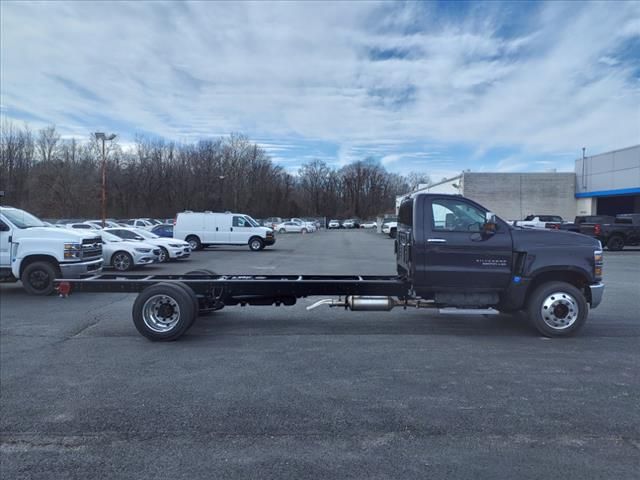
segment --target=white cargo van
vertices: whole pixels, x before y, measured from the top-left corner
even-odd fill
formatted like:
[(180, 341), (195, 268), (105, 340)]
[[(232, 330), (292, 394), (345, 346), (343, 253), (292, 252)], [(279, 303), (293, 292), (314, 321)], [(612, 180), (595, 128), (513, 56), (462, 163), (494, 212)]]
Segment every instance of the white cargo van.
[(177, 217), (173, 232), (173, 237), (178, 239), (185, 240), (190, 244), (192, 250), (197, 250), (210, 245), (248, 245), (252, 251), (262, 250), (266, 246), (273, 245), (275, 241), (273, 230), (269, 228), (259, 226), (257, 222), (248, 215), (235, 213), (193, 212), (180, 212)]

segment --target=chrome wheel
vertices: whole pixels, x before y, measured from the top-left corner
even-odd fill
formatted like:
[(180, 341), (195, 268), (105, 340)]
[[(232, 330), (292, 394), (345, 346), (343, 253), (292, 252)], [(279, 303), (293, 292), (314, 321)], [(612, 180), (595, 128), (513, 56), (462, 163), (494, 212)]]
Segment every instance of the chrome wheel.
[(546, 325), (555, 330), (563, 330), (569, 328), (577, 320), (579, 313), (579, 308), (578, 303), (573, 296), (565, 292), (555, 292), (545, 298), (541, 307), (541, 315)]
[(162, 248), (160, 249), (159, 262), (163, 263), (168, 261), (169, 259), (168, 251), (164, 248)]
[(121, 252), (123, 253), (117, 253), (113, 258), (112, 263), (114, 268), (119, 271), (125, 271), (130, 269), (131, 265), (131, 259), (128, 254)]
[(252, 250), (259, 250), (261, 247), (261, 242), (258, 240), (253, 240), (250, 245)]
[(180, 307), (175, 299), (167, 295), (160, 294), (150, 297), (144, 304), (142, 310), (142, 315), (144, 323), (149, 329), (155, 332), (160, 333), (168, 332), (176, 326), (180, 319)]

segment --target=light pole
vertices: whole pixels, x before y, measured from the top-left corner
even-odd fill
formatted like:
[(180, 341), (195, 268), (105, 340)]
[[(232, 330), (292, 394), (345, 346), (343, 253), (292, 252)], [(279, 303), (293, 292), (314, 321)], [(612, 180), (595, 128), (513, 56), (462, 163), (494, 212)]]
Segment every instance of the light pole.
[(103, 132), (95, 132), (94, 137), (95, 135), (96, 140), (102, 140), (102, 164), (101, 171), (102, 179), (101, 197), (102, 221), (102, 226), (104, 229), (106, 222), (106, 160), (105, 145), (105, 141), (111, 141), (116, 138), (116, 134), (110, 134), (108, 135)]

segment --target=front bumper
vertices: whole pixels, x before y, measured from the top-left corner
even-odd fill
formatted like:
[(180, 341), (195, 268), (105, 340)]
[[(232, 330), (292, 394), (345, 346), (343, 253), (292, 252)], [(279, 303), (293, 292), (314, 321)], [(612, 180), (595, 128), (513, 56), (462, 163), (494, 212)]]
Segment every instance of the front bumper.
[(603, 296), (605, 284), (603, 283), (597, 283), (599, 284), (590, 285), (589, 287), (591, 300), (590, 302), (591, 308), (595, 308), (601, 303)]
[(97, 275), (102, 272), (103, 260), (104, 259), (100, 258), (95, 260), (82, 262), (68, 263), (60, 263), (60, 270), (63, 278), (79, 278), (83, 276), (93, 275)]
[(133, 261), (135, 266), (147, 265), (153, 263), (158, 262), (158, 256), (149, 251), (149, 253), (133, 252)]
[(182, 258), (186, 258), (190, 256), (191, 251), (190, 247), (179, 247), (181, 248), (168, 247), (169, 257), (173, 259)]
[(268, 237), (263, 240), (265, 246), (270, 246), (275, 244), (276, 242), (276, 241), (275, 237)]

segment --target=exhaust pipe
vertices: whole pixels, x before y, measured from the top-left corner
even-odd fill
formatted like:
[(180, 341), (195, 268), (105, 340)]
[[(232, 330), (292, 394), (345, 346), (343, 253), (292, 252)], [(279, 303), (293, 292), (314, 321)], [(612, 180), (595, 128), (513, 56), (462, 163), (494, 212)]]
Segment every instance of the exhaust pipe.
[(389, 311), (395, 307), (400, 306), (405, 304), (397, 302), (393, 297), (375, 296), (347, 296), (344, 301), (339, 300), (327, 299), (321, 300), (305, 308), (308, 310), (314, 309), (321, 305), (328, 305), (331, 307), (342, 307), (354, 311)]

